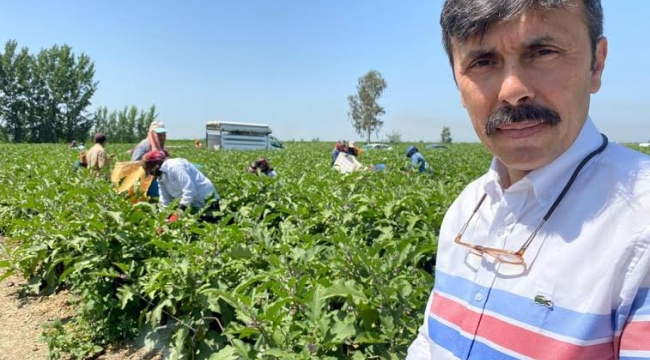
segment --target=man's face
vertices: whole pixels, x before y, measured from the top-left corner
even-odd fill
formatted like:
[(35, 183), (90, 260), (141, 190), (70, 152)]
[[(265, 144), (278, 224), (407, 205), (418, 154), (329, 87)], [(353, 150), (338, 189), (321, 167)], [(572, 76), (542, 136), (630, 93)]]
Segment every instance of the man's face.
[(166, 133), (162, 132), (163, 133), (157, 133), (158, 138), (160, 143), (163, 144), (165, 142), (166, 138)]
[(160, 175), (160, 173), (159, 171), (160, 165), (156, 164), (150, 164), (144, 163), (142, 166), (145, 171), (146, 174), (149, 175), (156, 177)]
[[(488, 150), (492, 153), (511, 170), (529, 171), (550, 163), (570, 147), (579, 133), (588, 114), (590, 95), (599, 90), (607, 51), (607, 41), (603, 38), (598, 43), (595, 68), (591, 67), (592, 52), (588, 33), (581, 5), (571, 10), (560, 9), (541, 12), (529, 11), (518, 18), (491, 27), (482, 39), (472, 38), (462, 43), (452, 38), (452, 51), (454, 62), (454, 74), (460, 91), (462, 104), (467, 110), (477, 135)], [(491, 128), (487, 135), (486, 128)]]

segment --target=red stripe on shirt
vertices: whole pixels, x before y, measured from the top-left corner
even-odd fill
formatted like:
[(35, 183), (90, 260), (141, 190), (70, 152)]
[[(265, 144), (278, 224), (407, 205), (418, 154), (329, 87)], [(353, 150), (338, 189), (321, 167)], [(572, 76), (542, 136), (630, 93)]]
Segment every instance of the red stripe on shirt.
[(431, 313), (455, 325), (465, 332), (479, 336), (497, 345), (522, 355), (538, 359), (569, 359), (576, 360), (581, 359), (590, 360), (595, 358), (602, 359), (608, 358), (615, 359), (613, 346), (611, 342), (600, 344), (583, 346), (570, 343), (546, 336), (509, 323), (487, 314), (480, 314), (457, 302), (434, 293), (433, 300), (430, 307)]
[(635, 351), (650, 351), (650, 321), (632, 321), (625, 326), (621, 335), (620, 350)]

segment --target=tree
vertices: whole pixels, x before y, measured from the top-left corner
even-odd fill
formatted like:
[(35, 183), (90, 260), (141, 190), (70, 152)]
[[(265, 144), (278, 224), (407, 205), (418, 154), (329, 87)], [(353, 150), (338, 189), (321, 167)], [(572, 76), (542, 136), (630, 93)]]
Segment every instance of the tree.
[(446, 127), (443, 127), (441, 135), (441, 142), (444, 143), (452, 143), (450, 128), (445, 126)]
[(389, 143), (398, 143), (402, 142), (401, 137), (401, 135), (396, 131), (394, 130), (386, 134), (386, 141)]
[(26, 127), (30, 116), (30, 108), (33, 101), (31, 81), (33, 65), (32, 66), (33, 59), (29, 54), (27, 48), (22, 48), (19, 52), (17, 43), (14, 41), (8, 41), (5, 46), (4, 53), (0, 54), (0, 124), (2, 131), (6, 136), (7, 140), (14, 142), (22, 142), (27, 141), (28, 135)]
[(0, 126), (11, 142), (66, 142), (76, 139), (86, 139), (92, 124), (86, 110), (97, 88), (98, 83), (94, 81), (94, 64), (84, 53), (77, 57), (68, 45), (60, 46), (56, 45), (48, 49), (43, 49), (36, 55), (30, 55), (27, 48), (22, 48), (18, 53), (16, 41), (8, 41), (5, 46), (4, 53), (0, 54)]
[(378, 133), (383, 125), (383, 121), (378, 118), (386, 112), (377, 102), (387, 85), (379, 72), (374, 70), (371, 70), (363, 76), (358, 79), (357, 94), (348, 96), (348, 100), (350, 108), (348, 115), (356, 131), (360, 135), (365, 135), (369, 144), (372, 132)]

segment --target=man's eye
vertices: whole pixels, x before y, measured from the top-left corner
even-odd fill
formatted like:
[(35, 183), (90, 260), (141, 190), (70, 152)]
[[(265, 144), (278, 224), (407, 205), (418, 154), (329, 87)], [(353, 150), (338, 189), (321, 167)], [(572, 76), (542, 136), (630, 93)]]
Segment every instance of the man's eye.
[(470, 64), (470, 68), (479, 68), (489, 66), (493, 64), (495, 62), (489, 59), (478, 59)]
[(537, 57), (544, 56), (552, 55), (557, 53), (558, 52), (554, 50), (549, 48), (545, 48), (543, 49), (539, 49), (532, 55)]

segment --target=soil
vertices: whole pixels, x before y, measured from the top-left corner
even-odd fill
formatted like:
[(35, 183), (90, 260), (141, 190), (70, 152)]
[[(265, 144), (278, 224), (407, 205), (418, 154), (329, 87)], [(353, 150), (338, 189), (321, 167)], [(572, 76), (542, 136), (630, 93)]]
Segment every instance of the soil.
[[(13, 275), (0, 283), (0, 360), (41, 360), (48, 359), (48, 346), (40, 340), (44, 324), (48, 324), (57, 319), (64, 323), (74, 315), (75, 310), (72, 304), (73, 296), (65, 290), (50, 296), (20, 296), (21, 285), (27, 282), (18, 275)], [(97, 358), (103, 360), (160, 360), (164, 357), (158, 349), (149, 350), (128, 343), (113, 347)], [(0, 277), (5, 272), (0, 269)]]

